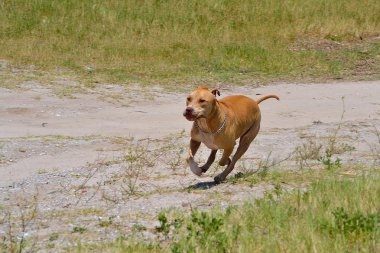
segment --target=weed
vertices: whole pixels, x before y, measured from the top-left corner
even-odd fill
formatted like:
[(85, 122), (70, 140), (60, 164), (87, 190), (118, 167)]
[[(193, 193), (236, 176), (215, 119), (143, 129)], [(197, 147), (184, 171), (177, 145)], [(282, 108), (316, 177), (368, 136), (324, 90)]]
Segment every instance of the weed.
[[(273, 168), (290, 159), (292, 155), (292, 153), (287, 156), (281, 160), (276, 160), (271, 158), (271, 154), (273, 153), (269, 152), (265, 159), (266, 160), (262, 159), (261, 158), (258, 164), (258, 168), (254, 173), (257, 173), (258, 177), (262, 180), (265, 180), (271, 168)], [(253, 173), (247, 173), (249, 174), (247, 175), (251, 174)]]
[(104, 220), (100, 218), (99, 219), (98, 217), (99, 221), (98, 225), (101, 227), (108, 227), (112, 225), (113, 224), (113, 220), (117, 217), (114, 215), (110, 216), (109, 216), (107, 220)]
[(184, 160), (183, 155), (185, 150), (185, 146), (180, 144), (180, 142), (184, 137), (186, 133), (184, 129), (178, 133), (173, 135), (170, 135), (163, 140), (163, 145), (159, 147), (160, 151), (160, 154), (163, 155), (164, 163), (168, 165), (170, 170), (174, 171), (175, 172), (180, 168), (184, 167)]
[(49, 242), (47, 245), (48, 250), (49, 249), (52, 249), (56, 247), (57, 246), (53, 243)]
[(49, 172), (45, 169), (41, 168), (40, 170), (39, 168), (37, 172), (39, 175), (48, 173)]
[[(367, 141), (367, 144), (369, 147), (371, 151), (371, 154), (373, 158), (373, 165), (375, 166), (379, 164), (380, 164), (380, 132), (375, 125), (374, 127), (373, 125), (373, 133), (375, 136), (377, 140), (377, 142), (373, 143), (368, 143)], [(0, 158), (0, 164), (1, 162), (1, 156)]]
[(147, 229), (144, 225), (136, 223), (136, 224), (133, 225), (132, 230), (132, 231), (137, 232), (146, 231)]
[(276, 183), (273, 191), (277, 198), (281, 197), (280, 196), (283, 192), (283, 190), (281, 184), (277, 183)]
[(156, 231), (165, 235), (166, 237), (170, 231), (170, 225), (166, 216), (164, 213), (160, 213), (158, 217), (158, 218), (160, 225), (156, 227)]
[(226, 241), (226, 235), (221, 229), (224, 223), (223, 217), (211, 217), (211, 215), (205, 212), (193, 212), (191, 215), (191, 222), (187, 227), (188, 234), (187, 238), (195, 237), (196, 240), (200, 241), (201, 245), (205, 246), (210, 243), (210, 247), (215, 245), (218, 249), (223, 249)]
[(2, 243), (0, 244), (4, 249), (5, 251), (12, 252), (23, 252), (27, 250), (33, 251), (37, 242), (33, 239), (27, 240), (27, 237), (29, 237), (31, 228), (37, 220), (38, 212), (38, 193), (28, 198), (24, 196), (20, 197), (17, 205), (18, 209), (16, 213), (15, 213), (10, 210), (6, 210), (3, 212), (4, 216), (1, 223), (3, 223), (6, 227), (5, 233), (2, 239)]
[(281, 160), (276, 160), (271, 158), (271, 151), (264, 159), (260, 159), (257, 166), (257, 169), (247, 169), (244, 165), (243, 172), (239, 172), (233, 177), (228, 179), (228, 181), (233, 183), (242, 182), (248, 182), (251, 187), (256, 184), (260, 182), (268, 181), (272, 181), (277, 173), (282, 174), (281, 172), (276, 172), (273, 168), (284, 162), (289, 160), (293, 154), (293, 152)]
[(345, 234), (355, 234), (372, 233), (379, 229), (380, 229), (380, 212), (372, 214), (365, 215), (360, 212), (355, 213), (354, 215), (350, 216), (344, 208), (340, 207), (335, 209), (332, 213), (333, 213), (335, 221), (335, 229), (339, 232)]
[(120, 170), (116, 173), (109, 179), (104, 182), (109, 186), (105, 189), (102, 189), (102, 198), (106, 200), (111, 202), (116, 203), (122, 200), (128, 199), (133, 196), (138, 196), (140, 192), (139, 188), (140, 182), (140, 177), (145, 174), (147, 168), (155, 166), (156, 160), (154, 156), (154, 152), (148, 149), (149, 145), (149, 140), (147, 141), (142, 140), (133, 142), (132, 140), (128, 141), (128, 145), (125, 149), (123, 153), (121, 158), (115, 163), (120, 164)]
[(336, 128), (334, 129), (333, 134), (329, 139), (328, 137), (328, 142), (326, 151), (326, 153), (328, 149), (332, 154), (336, 154), (338, 153), (337, 148), (338, 134), (341, 129), (342, 126), (345, 113), (345, 100), (344, 95), (342, 98), (341, 96), (342, 104), (342, 111), (340, 119), (338, 124)]
[(174, 157), (173, 158), (168, 160), (167, 162), (171, 170), (176, 171), (180, 166), (184, 164), (183, 160), (183, 155), (185, 148), (183, 147), (179, 147), (175, 153)]
[[(295, 148), (294, 153), (294, 157), (300, 169), (311, 168), (310, 161), (315, 160), (321, 162), (326, 169), (330, 170), (341, 167), (341, 162), (342, 160), (338, 157), (334, 159), (333, 157), (336, 155), (355, 150), (355, 147), (348, 144), (339, 142), (339, 133), (342, 127), (345, 111), (345, 106), (344, 97), (342, 97), (342, 111), (338, 125), (333, 130), (333, 134), (327, 138), (327, 142), (323, 145), (315, 140), (317, 138), (308, 138), (307, 142)], [(322, 150), (325, 151), (321, 154)]]
[(73, 226), (72, 233), (77, 233), (82, 234), (87, 231), (87, 228), (79, 226), (75, 226), (74, 228)]
[(160, 224), (155, 228), (159, 235), (163, 235), (164, 238), (167, 239), (171, 230), (177, 231), (182, 227), (183, 223), (183, 222), (182, 218), (177, 218), (170, 222), (169, 221), (165, 213), (161, 212), (158, 216), (158, 220)]
[(105, 211), (101, 209), (97, 208), (89, 207), (90, 208), (78, 209), (76, 210), (76, 214), (77, 213), (80, 215), (86, 216), (93, 215), (104, 215), (105, 213)]
[(52, 233), (49, 237), (49, 241), (54, 241), (58, 239), (59, 237), (59, 233)]
[(129, 146), (126, 150), (122, 159), (123, 163), (122, 164), (122, 175), (123, 177), (121, 186), (120, 186), (122, 190), (124, 195), (128, 197), (137, 194), (138, 190), (138, 180), (141, 174), (146, 167), (153, 167), (155, 161), (150, 159), (148, 156), (149, 150), (148, 152), (148, 148), (149, 142), (146, 145), (138, 143), (137, 144)]
[(257, 173), (260, 178), (263, 179), (267, 176), (270, 165), (270, 159), (271, 153), (269, 153), (265, 160), (263, 160), (261, 159), (258, 165), (258, 173)]
[(322, 144), (321, 144), (316, 141), (316, 137), (312, 138), (309, 138), (306, 143), (304, 143), (294, 149), (294, 157), (296, 161), (297, 164), (301, 170), (307, 168), (311, 168), (311, 166), (310, 161), (319, 159), (321, 155), (320, 155), (322, 147)]
[[(212, 215), (206, 212), (200, 212), (196, 210), (191, 213), (189, 222), (187, 223), (185, 235), (184, 235), (182, 240), (172, 243), (171, 248), (172, 252), (181, 252), (186, 251), (191, 252), (195, 252), (198, 247), (202, 248), (208, 251), (222, 252), (224, 251), (228, 241), (227, 234), (223, 231), (223, 227), (225, 222), (226, 215), (228, 216), (228, 214), (219, 214)], [(238, 230), (238, 226), (234, 226), (235, 232)]]
[(321, 161), (324, 166), (327, 170), (330, 170), (341, 167), (341, 160), (339, 157), (334, 160), (333, 159), (333, 154), (331, 150), (330, 149), (326, 149), (325, 152), (326, 153), (317, 160), (320, 161)]
[(345, 208), (341, 207), (336, 207), (331, 213), (333, 217), (333, 221), (326, 220), (322, 220), (320, 226), (321, 231), (325, 232), (334, 237), (343, 236), (350, 241), (359, 241), (374, 240), (376, 235), (380, 230), (380, 212), (374, 213), (370, 213), (366, 215), (360, 211), (350, 214)]

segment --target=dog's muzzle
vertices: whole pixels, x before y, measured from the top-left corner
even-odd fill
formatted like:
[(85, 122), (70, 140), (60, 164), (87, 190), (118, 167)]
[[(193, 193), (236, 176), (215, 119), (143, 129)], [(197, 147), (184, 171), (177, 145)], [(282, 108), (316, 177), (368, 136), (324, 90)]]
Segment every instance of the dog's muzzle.
[(190, 121), (193, 121), (197, 118), (195, 114), (194, 116), (194, 109), (191, 107), (187, 107), (183, 113), (183, 115), (186, 119)]

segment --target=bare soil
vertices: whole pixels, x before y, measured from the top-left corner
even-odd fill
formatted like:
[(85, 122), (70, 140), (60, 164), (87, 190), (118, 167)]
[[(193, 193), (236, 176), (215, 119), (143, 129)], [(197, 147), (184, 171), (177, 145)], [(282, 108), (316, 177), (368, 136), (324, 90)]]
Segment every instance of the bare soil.
[[(0, 210), (7, 214), (0, 218), (0, 238), (10, 238), (9, 226), (14, 226), (13, 232), (16, 239), (25, 238), (36, 241), (36, 248), (54, 251), (58, 248), (75, 245), (81, 242), (95, 242), (115, 239), (119, 236), (127, 236), (138, 231), (142, 237), (153, 237), (158, 212), (175, 208), (180, 212), (196, 208), (225, 207), (263, 196), (273, 185), (260, 182), (254, 185), (236, 184), (229, 181), (220, 185), (213, 184), (213, 177), (223, 169), (215, 165), (211, 170), (201, 177), (194, 176), (184, 162), (191, 124), (182, 117), (186, 93), (169, 92), (160, 88), (145, 90), (139, 88), (105, 85), (100, 88), (94, 88), (94, 93), (74, 94), (74, 98), (59, 98), (50, 89), (36, 81), (18, 84), (22, 89), (0, 89)], [(271, 169), (300, 169), (293, 151), (310, 140), (325, 145), (329, 138), (337, 138), (342, 150), (338, 155), (343, 164), (357, 164), (367, 166), (379, 163), (380, 141), (376, 131), (380, 125), (380, 81), (363, 82), (343, 82), (319, 84), (279, 84), (266, 86), (246, 87), (225, 86), (221, 88), (222, 96), (241, 94), (254, 98), (269, 94), (277, 94), (282, 100), (268, 100), (260, 104), (262, 115), (262, 127), (260, 133), (231, 176), (257, 170), (264, 161), (272, 164)], [(26, 227), (20, 227), (21, 218), (36, 209), (36, 216), (30, 217)], [(207, 158), (208, 151), (204, 146), (197, 155), (200, 162)], [(290, 189), (296, 186), (284, 185)]]

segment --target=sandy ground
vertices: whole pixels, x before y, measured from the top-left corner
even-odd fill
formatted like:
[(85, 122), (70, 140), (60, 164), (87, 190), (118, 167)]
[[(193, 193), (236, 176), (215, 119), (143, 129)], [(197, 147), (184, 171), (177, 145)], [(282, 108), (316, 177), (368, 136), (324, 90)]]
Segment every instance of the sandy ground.
[[(115, 85), (109, 85), (92, 93), (75, 95), (76, 99), (60, 98), (54, 95), (50, 89), (36, 82), (21, 83), (22, 90), (0, 89), (0, 205), (16, 213), (17, 204), (38, 195), (40, 218), (24, 234), (41, 236), (40, 242), (48, 242), (49, 234), (58, 232), (65, 235), (59, 238), (59, 244), (71, 246), (72, 228), (79, 225), (88, 228), (87, 236), (96, 235), (92, 240), (102, 240), (112, 238), (132, 230), (136, 223), (153, 228), (158, 212), (170, 208), (206, 207), (218, 205), (225, 206), (262, 196), (265, 191), (273, 186), (259, 183), (253, 186), (239, 185), (228, 183), (216, 186), (212, 183), (212, 179), (221, 169), (216, 166), (200, 178), (192, 174), (183, 162), (185, 156), (191, 124), (182, 117), (186, 95), (182, 93), (170, 93), (158, 88), (143, 91), (138, 88), (125, 88)], [(254, 98), (269, 94), (277, 94), (282, 100), (268, 100), (259, 105), (262, 111), (262, 130), (233, 173), (255, 170), (260, 161), (270, 158), (279, 161), (288, 157), (296, 147), (308, 140), (323, 140), (331, 136), (340, 124), (338, 138), (350, 149), (340, 155), (344, 163), (372, 164), (378, 162), (375, 158), (380, 143), (375, 129), (380, 127), (380, 81), (345, 82), (322, 84), (281, 84), (259, 87), (221, 87), (222, 97), (232, 94), (241, 94)], [(124, 225), (111, 231), (107, 228), (97, 226), (99, 220), (114, 217), (114, 223)], [(119, 94), (118, 99), (109, 101), (98, 97), (100, 93)], [(80, 217), (71, 215), (78, 210), (93, 210)], [(208, 153), (207, 148), (202, 148), (198, 157), (204, 161)], [(6, 228), (0, 222), (0, 236), (6, 234)], [(133, 162), (125, 157), (138, 156), (141, 161)], [(297, 170), (294, 160), (286, 164)], [(62, 211), (66, 213), (58, 217), (53, 215)], [(142, 151), (136, 153), (131, 147)], [(85, 240), (87, 235), (80, 235)]]
[[(192, 125), (181, 116), (184, 106), (184, 99), (187, 94), (166, 94), (162, 91), (158, 90), (149, 94), (152, 99), (139, 98), (131, 101), (127, 100), (121, 105), (101, 101), (92, 95), (77, 95), (77, 99), (62, 99), (52, 95), (48, 89), (43, 89), (36, 84), (34, 88), (29, 84), (30, 90), (22, 92), (0, 89), (0, 137), (3, 141), (52, 135), (58, 135), (75, 137), (94, 136), (102, 137), (113, 136), (144, 138), (161, 138), (170, 134), (180, 132), (183, 128), (187, 133)], [(254, 88), (244, 87), (222, 89), (222, 96), (233, 94), (243, 94), (254, 98), (261, 97), (256, 94), (275, 94), (281, 97), (281, 101), (267, 100), (261, 105), (262, 115), (262, 133), (270, 132), (274, 129), (289, 130), (311, 126), (316, 123), (331, 124), (339, 122), (343, 109), (342, 97), (344, 97), (344, 121), (367, 125), (376, 125), (380, 116), (380, 81), (366, 82), (326, 84), (285, 84)], [(36, 173), (38, 169), (65, 169), (83, 165), (98, 158), (99, 154), (98, 149), (108, 144), (98, 143), (97, 145), (89, 144), (75, 145), (49, 155), (49, 148), (43, 154), (31, 155), (10, 161), (5, 161), (5, 166), (0, 167), (0, 186), (6, 186)], [(132, 91), (123, 90), (126, 94)], [(288, 139), (290, 146), (292, 140)], [(5, 157), (9, 154), (3, 153)]]

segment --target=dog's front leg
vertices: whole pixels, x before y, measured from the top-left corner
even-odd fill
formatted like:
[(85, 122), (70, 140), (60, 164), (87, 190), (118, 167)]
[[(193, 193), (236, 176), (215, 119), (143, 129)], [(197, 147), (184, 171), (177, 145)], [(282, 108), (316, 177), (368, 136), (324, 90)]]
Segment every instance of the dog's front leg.
[(196, 175), (199, 176), (201, 176), (202, 172), (202, 170), (195, 161), (194, 158), (195, 155), (201, 143), (192, 139), (191, 139), (190, 143), (190, 147), (188, 156), (186, 160), (187, 160), (187, 162), (190, 166), (191, 171)]
[(217, 151), (218, 150), (211, 150), (211, 152), (206, 163), (202, 166), (199, 168), (201, 168), (203, 173), (204, 173), (208, 170), (211, 165), (215, 160), (216, 155)]
[(196, 141), (192, 139), (190, 141), (190, 146), (188, 154), (186, 161), (189, 162), (189, 159), (194, 157), (197, 151), (198, 150), (201, 143), (201, 142)]

